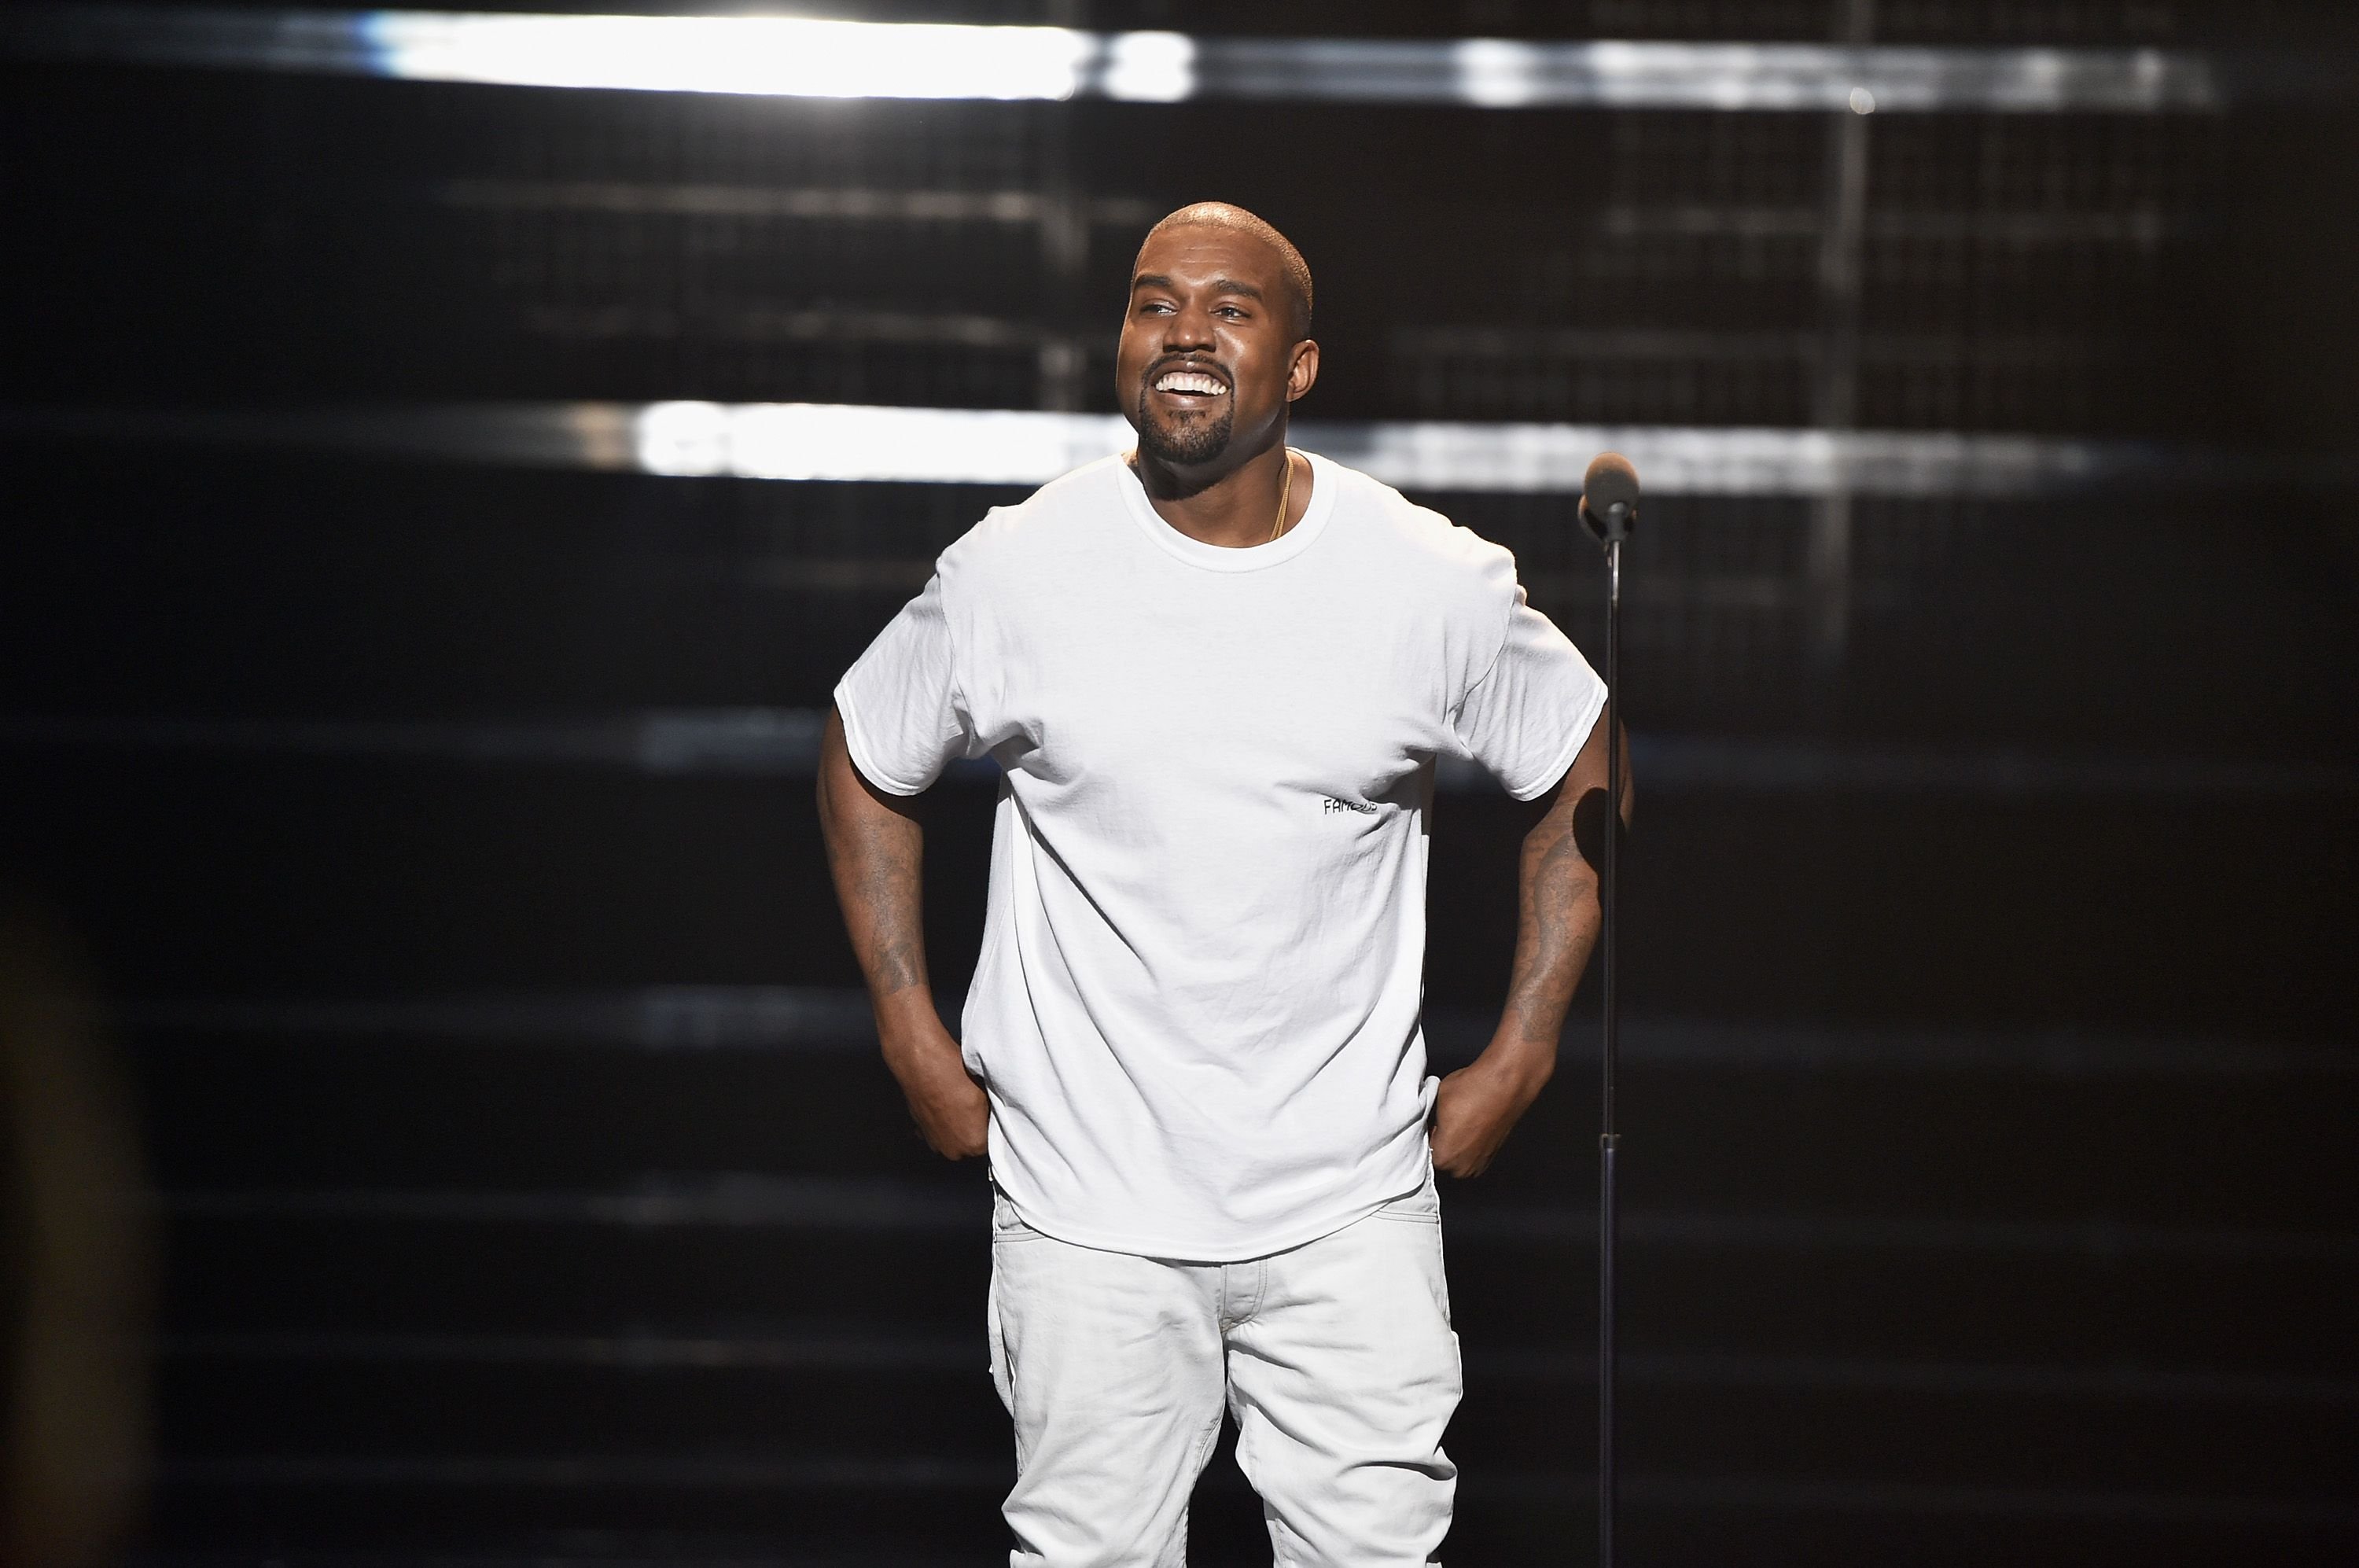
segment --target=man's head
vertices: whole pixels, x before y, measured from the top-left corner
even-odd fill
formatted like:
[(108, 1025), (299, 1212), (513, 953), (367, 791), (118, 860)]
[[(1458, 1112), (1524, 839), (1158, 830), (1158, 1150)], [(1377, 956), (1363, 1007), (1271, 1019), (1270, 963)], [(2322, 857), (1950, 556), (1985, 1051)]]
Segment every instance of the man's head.
[(1227, 467), (1282, 439), (1288, 406), (1309, 391), (1317, 376), (1318, 349), (1310, 337), (1313, 289), (1309, 268), (1290, 241), (1256, 215), (1225, 203), (1201, 203), (1176, 211), (1151, 228), (1137, 256), (1117, 356), (1117, 397), (1138, 434), (1141, 454), (1178, 468)]

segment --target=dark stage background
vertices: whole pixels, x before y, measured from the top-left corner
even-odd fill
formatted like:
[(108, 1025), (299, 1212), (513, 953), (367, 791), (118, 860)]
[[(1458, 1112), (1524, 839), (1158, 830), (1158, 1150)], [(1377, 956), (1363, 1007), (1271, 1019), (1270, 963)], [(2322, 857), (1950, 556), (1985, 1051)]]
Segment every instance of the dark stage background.
[[(233, 40), (212, 64), (125, 60), (169, 28), (14, 7), (0, 26), (8, 383), (0, 420), (0, 876), (11, 887), (0, 1009), (10, 1049), (10, 1524), (15, 1561), (67, 1563), (109, 1517), (141, 1563), (981, 1564), (995, 1559), (1009, 1443), (984, 1367), (984, 1175), (925, 1153), (876, 1062), (809, 802), (812, 711), (950, 539), (1029, 485), (650, 474), (613, 431), (636, 404), (681, 399), (1105, 412), (1125, 266), (1147, 221), (1185, 200), (1236, 200), (1286, 228), (1316, 268), (1325, 368), (1306, 419), (1664, 427), (1626, 444), (1655, 485), (1628, 566), (1628, 700), (1642, 791), (1626, 929), (1625, 1536), (1630, 1563), (2330, 1563), (2359, 1557), (2359, 1051), (2353, 1043), (2359, 780), (2354, 114), (2345, 8), (2147, 0), (1474, 0), (1436, 5), (940, 0), (837, 15), (1258, 36), (1925, 45), (1962, 83), (1983, 49), (2157, 48), (2220, 65), (2223, 103), (1995, 109), (1963, 86), (1929, 108), (1504, 106), (1288, 95), (1149, 103), (834, 101), (438, 82), (273, 68), (219, 15), (170, 36)], [(1449, 1444), (1465, 1470), (1454, 1566), (1590, 1559), (1595, 1016), (1584, 997), (1559, 1080), (1493, 1175), (1444, 1194), (1469, 1395)], [(1430, 1032), (1444, 1064), (1480, 1043), (1504, 981), (1518, 807), (1462, 780), (1435, 820)], [(1601, 572), (1563, 490), (1475, 477), (1412, 493), (1517, 552), (1537, 601), (1602, 659)], [(951, 1007), (978, 939), (991, 780), (965, 775), (930, 798), (929, 930)], [(1750, 430), (1910, 434), (1890, 469), (1730, 466)], [(1266, 1563), (1256, 1507), (1224, 1456), (1199, 1492), (1194, 1563)], [(2028, 475), (1998, 484), (1948, 437), (2031, 437)]]

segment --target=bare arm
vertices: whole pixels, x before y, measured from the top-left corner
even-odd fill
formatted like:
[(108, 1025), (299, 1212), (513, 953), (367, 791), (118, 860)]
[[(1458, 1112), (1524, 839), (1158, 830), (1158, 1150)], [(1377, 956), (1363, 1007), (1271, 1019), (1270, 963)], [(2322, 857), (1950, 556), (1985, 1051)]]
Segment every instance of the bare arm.
[[(1555, 791), (1545, 814), (1523, 840), (1520, 861), (1518, 931), (1507, 1001), (1493, 1040), (1475, 1062), (1444, 1077), (1439, 1091), (1430, 1138), (1436, 1167), (1451, 1176), (1471, 1177), (1485, 1170), (1554, 1072), (1558, 1039), (1575, 987), (1589, 961), (1602, 922), (1596, 876), (1576, 841), (1575, 820), (1582, 798), (1607, 789), (1607, 725), (1620, 723), (1610, 712), (1603, 714)], [(1625, 735), (1621, 816), (1627, 822), (1633, 800)]]
[(861, 776), (849, 757), (840, 715), (831, 711), (823, 736), (818, 779), (818, 807), (833, 880), (857, 960), (867, 982), (886, 1063), (900, 1084), (919, 1131), (936, 1151), (953, 1160), (984, 1153), (988, 1114), (984, 1092), (965, 1069), (958, 1045), (940, 1020), (928, 978), (921, 922), (923, 831), (907, 801), (876, 789)]

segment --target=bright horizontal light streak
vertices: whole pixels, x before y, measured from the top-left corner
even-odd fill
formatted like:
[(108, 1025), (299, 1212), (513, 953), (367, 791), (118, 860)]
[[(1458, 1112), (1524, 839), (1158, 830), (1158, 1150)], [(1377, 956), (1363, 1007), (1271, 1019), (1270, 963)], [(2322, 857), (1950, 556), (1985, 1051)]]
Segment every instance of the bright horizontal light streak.
[(1094, 96), (1147, 103), (1195, 99), (1457, 104), (1489, 110), (1578, 108), (1848, 112), (1858, 91), (1881, 113), (2211, 112), (2236, 96), (2345, 102), (2359, 81), (2347, 60), (2280, 50), (2226, 54), (2180, 49), (1876, 46), (1734, 42), (1194, 37), (1168, 31), (1094, 32), (1052, 27), (875, 23), (799, 17), (617, 16), (209, 6), (20, 4), (0, 6), (0, 56), (349, 74), (492, 84), (845, 98), (1057, 100)]
[(1469, 39), (1459, 42), (1453, 49), (1460, 92), (1467, 103), (1484, 108), (1516, 108), (1529, 105), (1538, 94), (1538, 54), (1528, 44), (1493, 39)]
[(667, 402), (647, 406), (634, 416), (634, 447), (641, 467), (655, 474), (801, 480), (1038, 484), (1131, 445), (1131, 428), (1118, 416), (1044, 415), (1027, 410), (973, 410), (785, 403), (725, 405), (705, 402)]
[[(1091, 35), (1060, 27), (865, 23), (794, 18), (517, 15), (382, 11), (369, 14), (363, 27), (382, 74), (401, 79), (515, 85), (843, 98), (1063, 100), (1076, 93), (1097, 46)], [(1171, 76), (1167, 49), (1162, 81)]]
[[(1656, 495), (2026, 495), (2131, 479), (2169, 458), (2144, 447), (2013, 435), (1748, 428), (1630, 427), (1409, 421), (1364, 423), (1300, 422), (1292, 441), (1412, 490), (1577, 494), (1589, 459), (1608, 447), (1630, 454)], [(1131, 428), (1117, 415), (843, 405), (664, 402), (631, 410), (629, 448), (639, 469), (659, 474), (822, 481), (1038, 485), (1134, 444)]]
[(1110, 98), (1138, 102), (1180, 102), (1193, 96), (1197, 88), (1195, 67), (1197, 49), (1194, 41), (1184, 35), (1164, 32), (1136, 32), (1114, 36), (1107, 45), (1105, 66), (1100, 80), (1101, 90)]
[[(856, 405), (580, 402), (431, 405), (404, 408), (209, 409), (172, 412), (0, 408), (0, 431), (369, 452), (393, 457), (672, 475), (1033, 486), (1133, 444), (1131, 430), (1119, 416), (1014, 409), (960, 409)], [(2260, 474), (2274, 483), (2346, 489), (2359, 483), (2359, 465), (2328, 460), (2271, 461), (2227, 449), (1994, 432), (1407, 421), (1302, 421), (1290, 427), (1289, 441), (1409, 491), (1567, 495), (1578, 492), (1585, 466), (1599, 450), (1622, 451), (1640, 467), (1649, 495), (2023, 496), (2116, 488), (2247, 485)]]

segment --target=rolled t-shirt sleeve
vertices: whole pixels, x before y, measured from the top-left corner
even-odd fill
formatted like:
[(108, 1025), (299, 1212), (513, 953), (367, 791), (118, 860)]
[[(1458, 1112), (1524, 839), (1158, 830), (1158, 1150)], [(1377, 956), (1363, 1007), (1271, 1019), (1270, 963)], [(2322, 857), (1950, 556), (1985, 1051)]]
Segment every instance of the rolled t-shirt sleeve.
[(1571, 641), (1545, 615), (1529, 606), (1520, 584), (1514, 591), (1504, 642), (1489, 669), (1469, 690), (1452, 716), (1452, 730), (1471, 757), (1493, 773), (1514, 798), (1529, 800), (1547, 791), (1565, 774), (1596, 724), (1605, 702), (1604, 684)]
[(940, 573), (880, 633), (838, 683), (834, 694), (851, 758), (863, 776), (877, 788), (897, 795), (915, 795), (931, 785), (949, 763), (966, 754), (971, 729), (961, 686)]

